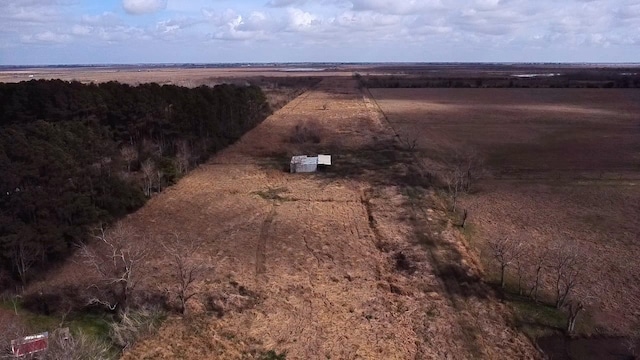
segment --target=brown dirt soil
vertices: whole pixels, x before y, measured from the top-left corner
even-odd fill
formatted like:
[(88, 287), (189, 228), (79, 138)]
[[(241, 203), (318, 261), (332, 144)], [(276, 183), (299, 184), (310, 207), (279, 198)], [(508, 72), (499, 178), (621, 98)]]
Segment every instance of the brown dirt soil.
[(417, 140), (418, 147), (429, 157), (440, 152), (463, 147), (470, 148), (480, 153), (494, 176), (513, 178), (528, 178), (575, 177), (581, 175), (592, 178), (630, 176), (637, 179), (640, 168), (640, 126), (637, 115), (640, 111), (640, 89), (371, 89), (372, 94), (404, 140)]
[[(295, 99), (237, 142), (182, 179), (179, 183), (151, 199), (144, 208), (122, 220), (145, 235), (148, 248), (158, 249), (157, 240), (175, 230), (185, 237), (200, 239), (202, 249), (195, 256), (206, 264), (207, 274), (196, 283), (200, 294), (190, 301), (187, 317), (171, 316), (155, 336), (143, 340), (125, 353), (124, 359), (165, 358), (199, 359), (206, 358), (229, 359), (257, 358), (265, 350), (287, 353), (287, 359), (451, 359), (539, 358), (530, 342), (510, 326), (510, 312), (480, 280), (482, 274), (474, 255), (467, 250), (456, 229), (452, 228), (443, 212), (433, 209), (434, 193), (410, 183), (420, 180), (410, 154), (402, 149), (372, 100), (358, 89), (355, 81), (344, 78), (325, 78), (319, 86)], [(334, 165), (325, 172), (307, 175), (283, 172), (291, 154), (332, 152)], [(91, 278), (78, 259), (73, 259), (44, 282), (31, 286), (37, 290), (70, 282), (82, 287), (83, 279)], [(159, 251), (149, 260), (143, 286), (152, 290), (174, 281), (166, 257)], [(320, 143), (290, 143), (288, 139), (296, 125), (313, 123), (320, 136)]]
[[(640, 322), (640, 266), (635, 256), (640, 250), (640, 167), (640, 126), (637, 115), (640, 110), (640, 91), (633, 89), (600, 90), (596, 89), (422, 89), (373, 89), (372, 94), (403, 139), (417, 139), (419, 152), (424, 163), (436, 168), (443, 152), (469, 147), (483, 158), (489, 175), (476, 185), (476, 191), (462, 199), (462, 206), (469, 210), (475, 247), (486, 254), (486, 240), (508, 234), (522, 234), (540, 250), (554, 240), (578, 246), (585, 263), (576, 297), (587, 302), (596, 332), (625, 335)], [(492, 260), (485, 254), (484, 259), (492, 265)]]

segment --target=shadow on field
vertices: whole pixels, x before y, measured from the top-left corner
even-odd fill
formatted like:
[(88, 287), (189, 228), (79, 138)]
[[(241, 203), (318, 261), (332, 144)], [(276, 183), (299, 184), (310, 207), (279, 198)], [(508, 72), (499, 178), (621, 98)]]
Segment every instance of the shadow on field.
[(616, 337), (573, 338), (562, 335), (542, 337), (536, 341), (548, 358), (556, 360), (630, 360), (637, 359), (639, 353), (637, 349), (640, 349), (640, 341)]
[[(350, 179), (365, 182), (375, 186), (404, 186), (428, 188), (432, 186), (434, 178), (431, 174), (424, 173), (414, 161), (412, 152), (405, 149), (393, 140), (380, 141), (357, 148), (349, 148), (345, 149), (335, 145), (322, 145), (308, 144), (300, 154), (312, 155), (319, 154), (332, 154), (332, 166), (321, 169), (315, 173), (306, 175), (330, 180), (341, 179)], [(282, 152), (280, 153), (273, 153), (268, 157), (263, 159), (263, 167), (289, 172), (289, 164), (290, 158), (289, 154)]]
[[(416, 162), (413, 152), (400, 145), (394, 138), (374, 142), (358, 148), (341, 148), (337, 146), (326, 146), (321, 149), (319, 145), (309, 144), (306, 149), (309, 155), (324, 153), (332, 155), (332, 166), (323, 169), (316, 173), (292, 175), (293, 176), (308, 176), (329, 181), (340, 179), (348, 179), (367, 183), (373, 186), (395, 186), (403, 189), (408, 200), (406, 205), (415, 213), (421, 213), (423, 208), (429, 201), (426, 197), (430, 189), (441, 187), (435, 176), (425, 171)], [(430, 253), (435, 270), (452, 299), (473, 297), (483, 299), (489, 297), (491, 289), (485, 285), (480, 277), (467, 271), (462, 263), (463, 257), (457, 248), (450, 243), (443, 240), (440, 235), (436, 236), (429, 235), (433, 230), (429, 229), (421, 215), (407, 218), (408, 223), (413, 229), (414, 240), (424, 246)], [(273, 154), (274, 156), (264, 161), (264, 166), (289, 172), (289, 158), (284, 154)], [(370, 222), (374, 228), (376, 222)], [(364, 198), (362, 202), (369, 202)]]

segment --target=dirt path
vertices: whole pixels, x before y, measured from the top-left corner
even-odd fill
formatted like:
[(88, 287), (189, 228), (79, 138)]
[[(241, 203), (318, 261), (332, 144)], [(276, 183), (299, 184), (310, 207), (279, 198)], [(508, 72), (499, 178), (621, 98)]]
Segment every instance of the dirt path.
[[(531, 358), (537, 356), (529, 343), (508, 326), (505, 309), (488, 293), (479, 297), (477, 268), (440, 211), (432, 209), (428, 190), (416, 195), (415, 168), (411, 163), (411, 154), (404, 151), (368, 96), (361, 92), (352, 79), (327, 77), (317, 88), (300, 96), (230, 147), (125, 220), (154, 240), (172, 231), (201, 240), (203, 250), (197, 256), (207, 263), (207, 274), (197, 285), (200, 294), (191, 301), (187, 318), (170, 317), (156, 336), (142, 341), (126, 353), (125, 359), (158, 358), (200, 359), (205, 358), (235, 359), (256, 358), (266, 351), (286, 352), (288, 359), (424, 359)], [(289, 174), (282, 169), (291, 154), (333, 153), (335, 164), (327, 172), (309, 175)], [(150, 270), (145, 282), (149, 289), (171, 282), (166, 260), (159, 256), (149, 263)], [(304, 124), (314, 123), (321, 139), (319, 143), (289, 143), (292, 128)]]

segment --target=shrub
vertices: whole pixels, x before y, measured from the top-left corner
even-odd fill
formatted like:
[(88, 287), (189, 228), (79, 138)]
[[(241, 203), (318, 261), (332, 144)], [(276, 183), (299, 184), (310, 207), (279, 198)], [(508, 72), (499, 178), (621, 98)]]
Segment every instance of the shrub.
[(83, 360), (88, 359), (93, 359), (98, 360), (115, 358), (111, 347), (107, 344), (92, 337), (80, 331), (71, 334), (67, 328), (59, 328), (51, 333), (49, 340), (49, 347), (47, 351), (47, 359)]
[(312, 122), (307, 122), (302, 124), (296, 125), (292, 132), (289, 138), (289, 142), (298, 144), (309, 143), (320, 143), (321, 139), (320, 135), (321, 129), (316, 123)]
[(120, 321), (112, 323), (110, 327), (110, 337), (114, 344), (125, 350), (138, 340), (155, 332), (165, 317), (165, 312), (156, 308), (149, 308), (134, 311), (130, 310), (122, 314)]

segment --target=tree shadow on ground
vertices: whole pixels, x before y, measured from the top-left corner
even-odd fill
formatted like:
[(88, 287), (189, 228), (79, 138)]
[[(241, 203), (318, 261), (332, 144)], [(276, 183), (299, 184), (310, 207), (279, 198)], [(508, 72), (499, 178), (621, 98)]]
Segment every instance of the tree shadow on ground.
[[(404, 147), (394, 137), (386, 140), (374, 141), (357, 148), (352, 147), (326, 146), (322, 149), (318, 146), (310, 145), (308, 155), (323, 153), (332, 155), (332, 165), (308, 176), (329, 181), (344, 179), (354, 180), (370, 184), (371, 187), (388, 186), (398, 187), (406, 190), (407, 201), (405, 205), (416, 215), (408, 218), (409, 224), (413, 229), (413, 240), (424, 246), (430, 252), (435, 271), (440, 278), (451, 298), (459, 297), (464, 298), (474, 297), (482, 299), (487, 298), (491, 292), (491, 288), (486, 285), (479, 276), (469, 271), (463, 264), (463, 256), (454, 245), (442, 239), (441, 235), (435, 236), (429, 235), (432, 231), (427, 226), (421, 208), (428, 203), (427, 195), (430, 189), (442, 187), (437, 178), (419, 165), (413, 152)], [(289, 171), (289, 158), (284, 154), (275, 154), (263, 163), (269, 168)]]

